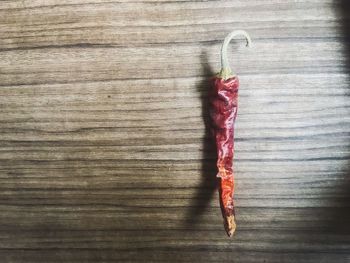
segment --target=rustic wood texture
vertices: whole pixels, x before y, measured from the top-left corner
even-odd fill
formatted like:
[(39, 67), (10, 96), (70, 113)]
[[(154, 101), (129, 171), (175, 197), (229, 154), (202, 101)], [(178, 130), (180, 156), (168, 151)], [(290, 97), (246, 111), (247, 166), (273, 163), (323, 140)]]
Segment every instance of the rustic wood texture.
[[(349, 68), (349, 19), (346, 12), (346, 1), (316, 0), (262, 0), (208, 1), (164, 0), (1, 0), (0, 5), (0, 262), (295, 262), (350, 262), (350, 133)], [(207, 112), (206, 102), (207, 78), (219, 69), (219, 50), (223, 37), (232, 29), (245, 29), (251, 34), (254, 48), (246, 49), (243, 40), (237, 39), (230, 46), (230, 59), (241, 80), (240, 105), (236, 128), (236, 178), (237, 232), (233, 239), (226, 238), (215, 189), (215, 154), (209, 134), (206, 130)]]

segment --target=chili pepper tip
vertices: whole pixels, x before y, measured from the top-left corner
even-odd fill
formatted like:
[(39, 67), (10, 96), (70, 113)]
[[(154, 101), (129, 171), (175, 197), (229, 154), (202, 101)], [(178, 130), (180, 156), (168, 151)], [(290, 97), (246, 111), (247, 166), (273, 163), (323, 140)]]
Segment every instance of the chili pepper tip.
[(226, 231), (228, 236), (231, 237), (232, 237), (236, 229), (236, 225), (235, 220), (233, 215), (229, 215), (231, 216), (226, 216), (225, 221), (225, 229)]

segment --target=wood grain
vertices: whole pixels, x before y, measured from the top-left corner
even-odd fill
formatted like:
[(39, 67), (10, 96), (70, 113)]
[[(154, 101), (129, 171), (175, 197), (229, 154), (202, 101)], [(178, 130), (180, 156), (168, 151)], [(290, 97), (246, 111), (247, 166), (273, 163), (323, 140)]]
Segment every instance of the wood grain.
[[(349, 27), (348, 6), (345, 1), (317, 0), (223, 1), (149, 0), (32, 0), (0, 1), (0, 262), (271, 262), (350, 262), (350, 174)], [(254, 46), (247, 50), (239, 39), (230, 46), (230, 59), (241, 80), (240, 105), (236, 128), (236, 197), (238, 228), (234, 239), (225, 237), (215, 186), (215, 151), (206, 128), (207, 116), (206, 98), (208, 78), (220, 68), (218, 54), (223, 37), (232, 29), (245, 29), (252, 35)]]

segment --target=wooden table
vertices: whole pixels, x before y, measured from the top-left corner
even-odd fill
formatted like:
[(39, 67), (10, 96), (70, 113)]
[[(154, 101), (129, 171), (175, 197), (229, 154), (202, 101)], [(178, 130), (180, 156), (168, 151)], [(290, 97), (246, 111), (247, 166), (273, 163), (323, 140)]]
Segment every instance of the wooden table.
[[(0, 262), (314, 262), (350, 262), (350, 161), (349, 40), (349, 18), (346, 13), (346, 1), (316, 0), (192, 1), (180, 0), (2, 0), (0, 7)], [(230, 46), (230, 62), (241, 78), (240, 105), (236, 129), (236, 197), (238, 229), (233, 239), (227, 238), (224, 232), (215, 185), (215, 155), (210, 136), (205, 127), (208, 114), (206, 104), (207, 78), (219, 69), (219, 49), (224, 36), (233, 29), (245, 29), (252, 35), (254, 46), (250, 49), (245, 48), (243, 39), (236, 39)]]

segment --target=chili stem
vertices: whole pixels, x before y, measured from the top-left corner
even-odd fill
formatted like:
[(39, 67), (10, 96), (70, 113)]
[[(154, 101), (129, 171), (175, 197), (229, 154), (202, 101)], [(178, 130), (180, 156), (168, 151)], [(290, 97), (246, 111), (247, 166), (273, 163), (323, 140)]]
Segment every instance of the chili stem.
[(235, 30), (228, 34), (224, 40), (221, 50), (221, 70), (219, 74), (219, 76), (223, 78), (224, 79), (234, 76), (231, 69), (228, 61), (227, 52), (228, 46), (231, 40), (235, 37), (240, 35), (244, 36), (247, 42), (246, 46), (249, 47), (251, 46), (251, 39), (249, 35), (246, 31), (242, 30)]

